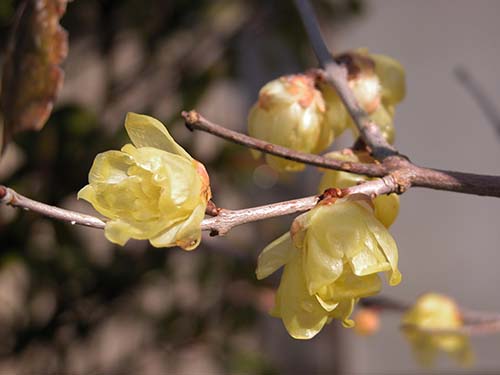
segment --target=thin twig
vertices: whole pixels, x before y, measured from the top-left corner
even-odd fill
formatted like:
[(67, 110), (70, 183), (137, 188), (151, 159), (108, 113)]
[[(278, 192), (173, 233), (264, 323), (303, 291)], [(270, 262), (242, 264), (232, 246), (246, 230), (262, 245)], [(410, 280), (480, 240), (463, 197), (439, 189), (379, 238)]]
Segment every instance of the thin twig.
[(18, 207), (28, 211), (36, 212), (45, 216), (70, 223), (74, 225), (75, 224), (101, 229), (105, 228), (105, 222), (99, 218), (89, 215), (56, 207), (39, 202), (26, 197), (9, 188), (0, 185), (0, 203), (10, 205), (14, 207)]
[(359, 105), (348, 83), (347, 70), (342, 66), (336, 63), (328, 49), (321, 34), (318, 22), (310, 3), (308, 0), (295, 0), (296, 7), (299, 12), (305, 27), (311, 44), (318, 60), (325, 73), (325, 80), (335, 88), (338, 94), (357, 127), (363, 140), (371, 150), (373, 156), (378, 160), (382, 160), (389, 156), (398, 155), (398, 151), (384, 139), (380, 131), (378, 126), (372, 121), (368, 115)]
[(457, 67), (454, 72), (457, 79), (471, 96), (479, 107), (485, 116), (495, 128), (498, 136), (500, 136), (500, 112), (481, 86), (474, 78), (470, 72), (463, 67)]
[(317, 155), (305, 153), (274, 144), (234, 131), (212, 122), (206, 119), (196, 111), (183, 111), (181, 115), (185, 118), (186, 126), (191, 130), (201, 130), (232, 142), (238, 144), (270, 154), (282, 157), (289, 160), (292, 160), (315, 166), (329, 169), (346, 171), (373, 177), (381, 177), (387, 174), (387, 170), (380, 164), (370, 164), (347, 162), (324, 157)]

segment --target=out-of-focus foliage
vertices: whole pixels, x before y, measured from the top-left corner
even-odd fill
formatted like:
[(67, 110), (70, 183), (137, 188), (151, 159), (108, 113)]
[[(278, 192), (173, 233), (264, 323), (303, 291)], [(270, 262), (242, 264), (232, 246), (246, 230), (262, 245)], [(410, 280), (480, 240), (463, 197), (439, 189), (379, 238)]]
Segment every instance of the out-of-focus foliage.
[[(277, 345), (268, 335), (269, 321), (263, 318), (274, 296), (268, 287), (255, 283), (255, 258), (264, 241), (285, 230), (290, 221), (273, 220), (236, 229), (225, 238), (204, 241), (197, 252), (186, 253), (178, 249), (154, 249), (145, 242), (131, 241), (122, 249), (109, 244), (100, 231), (62, 223), (0, 205), (0, 366), (0, 373), (170, 373), (231, 372), (264, 373), (296, 371), (298, 365), (329, 371), (338, 365), (330, 355), (321, 362), (309, 355), (315, 343), (289, 358), (289, 343)], [(213, 120), (243, 131), (247, 111), (263, 83), (279, 75), (295, 72), (315, 64), (295, 10), (289, 2), (260, 0), (248, 1), (86, 0), (70, 2), (61, 22), (70, 35), (69, 55), (65, 65), (65, 85), (48, 124), (38, 133), (22, 133), (9, 145), (0, 163), (0, 182), (36, 200), (80, 211), (92, 212), (86, 203), (75, 201), (76, 192), (87, 183), (87, 174), (97, 153), (122, 146), (127, 139), (122, 127), (126, 111), (151, 114), (171, 125), (172, 135), (208, 168), (217, 205), (233, 208), (266, 203), (280, 198), (312, 194), (300, 185), (277, 184), (275, 174), (252, 160), (245, 149), (204, 135), (190, 133), (181, 125), (179, 111), (195, 107)], [(358, 1), (319, 1), (323, 18), (330, 25), (346, 22), (360, 9)], [(0, 1), (0, 42), (4, 48), (17, 1)], [(318, 340), (334, 341), (327, 331)]]
[(50, 114), (58, 94), (62, 86), (64, 74), (59, 65), (63, 62), (67, 54), (68, 45), (67, 35), (64, 29), (58, 24), (66, 9), (66, 0), (29, 0), (22, 3), (19, 8), (15, 25), (12, 29), (4, 64), (2, 75), (2, 89), (0, 99), (0, 154), (13, 133), (29, 130), (40, 130), (46, 122)]

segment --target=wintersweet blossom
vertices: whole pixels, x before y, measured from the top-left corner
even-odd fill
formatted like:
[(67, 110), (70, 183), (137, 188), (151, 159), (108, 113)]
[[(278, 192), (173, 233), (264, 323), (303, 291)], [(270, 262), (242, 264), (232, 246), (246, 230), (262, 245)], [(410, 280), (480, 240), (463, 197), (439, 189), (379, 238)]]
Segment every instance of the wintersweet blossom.
[(402, 277), (397, 267), (398, 257), (397, 246), (385, 227), (375, 218), (369, 199), (362, 196), (353, 196), (320, 204), (311, 210), (295, 219), (290, 230), (267, 246), (259, 256), (256, 274), (258, 279), (265, 278), (284, 265), (284, 269), (276, 296), (275, 306), (270, 315), (281, 318), (292, 338), (307, 339), (314, 337), (325, 325), (334, 319), (341, 320), (344, 326), (352, 328), (353, 322), (349, 318), (357, 301), (361, 298), (378, 293), (382, 287), (378, 272), (388, 272), (390, 285), (397, 285)]
[(175, 142), (161, 122), (149, 116), (129, 113), (125, 121), (125, 128), (133, 144), (127, 144), (119, 151), (107, 151), (97, 155), (89, 173), (89, 184), (79, 191), (78, 197), (87, 201), (100, 213), (108, 218), (105, 228), (105, 236), (111, 242), (123, 245), (131, 238), (138, 239), (148, 239), (153, 246), (158, 247), (180, 246), (188, 251), (198, 246), (201, 236), (200, 224), (205, 214), (206, 204), (211, 197), (209, 178), (204, 166), (193, 158), (180, 146)]
[(432, 366), (439, 352), (445, 352), (457, 360), (457, 362), (463, 365), (467, 365), (471, 363), (473, 359), (473, 355), (469, 343), (468, 337), (459, 333), (451, 333), (439, 332), (440, 330), (447, 331), (452, 331), (458, 329), (463, 326), (463, 320), (457, 305), (453, 300), (446, 296), (435, 293), (427, 293), (418, 298), (413, 307), (406, 312), (402, 319), (404, 330), (404, 334), (411, 344), (413, 350), (416, 357), (421, 364), (425, 366)]
[[(248, 131), (251, 136), (279, 145), (303, 152), (314, 153), (320, 152), (330, 145), (334, 137), (334, 130), (324, 122), (325, 104), (321, 94), (315, 87), (314, 77), (302, 74), (279, 77), (263, 86), (259, 93), (259, 98), (257, 102), (252, 108), (248, 117)], [(266, 154), (266, 162), (277, 170), (288, 171), (298, 171), (304, 169), (303, 164)], [(257, 157), (261, 154), (253, 150), (253, 156)]]

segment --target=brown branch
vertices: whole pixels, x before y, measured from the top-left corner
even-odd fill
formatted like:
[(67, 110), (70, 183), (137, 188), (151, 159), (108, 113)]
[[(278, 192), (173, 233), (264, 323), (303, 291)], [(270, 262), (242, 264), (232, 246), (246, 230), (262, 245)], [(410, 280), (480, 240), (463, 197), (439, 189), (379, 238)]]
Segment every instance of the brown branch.
[(296, 7), (299, 12), (307, 32), (308, 36), (317, 58), (321, 66), (325, 72), (325, 80), (336, 89), (338, 94), (357, 127), (363, 140), (371, 150), (373, 156), (378, 160), (382, 160), (389, 156), (398, 155), (398, 151), (384, 139), (380, 131), (378, 126), (372, 121), (366, 112), (362, 110), (348, 84), (347, 70), (342, 66), (336, 63), (328, 49), (321, 34), (318, 22), (310, 3), (308, 0), (295, 0)]
[(412, 186), (486, 196), (500, 197), (500, 176), (484, 175), (419, 167), (400, 155), (391, 156), (384, 159), (383, 163), (373, 164), (346, 162), (320, 156), (296, 151), (236, 132), (214, 123), (206, 119), (196, 111), (182, 112), (186, 125), (190, 130), (201, 130), (235, 143), (267, 153), (311, 165), (328, 169), (337, 170), (374, 177), (379, 177), (391, 175), (397, 187), (395, 192), (402, 193)]
[(191, 130), (201, 130), (232, 142), (238, 144), (270, 154), (282, 157), (286, 159), (296, 161), (315, 166), (329, 169), (347, 171), (354, 173), (375, 177), (380, 177), (386, 175), (387, 171), (379, 164), (371, 164), (357, 163), (341, 161), (312, 154), (305, 153), (274, 144), (225, 128), (206, 119), (196, 111), (183, 111), (182, 114), (185, 120), (186, 126)]
[(26, 197), (16, 192), (12, 189), (0, 185), (0, 203), (17, 207), (22, 208), (27, 211), (32, 211), (54, 219), (80, 225), (102, 229), (106, 226), (104, 221), (96, 217), (56, 207), (39, 202)]
[[(327, 195), (317, 195), (288, 201), (279, 202), (261, 206), (236, 210), (221, 209), (212, 204), (206, 214), (215, 216), (203, 220), (200, 227), (204, 231), (210, 231), (212, 235), (223, 235), (236, 226), (252, 222), (309, 210), (314, 206)], [(28, 198), (5, 186), (0, 186), (0, 203), (33, 211), (48, 217), (73, 224), (77, 224), (100, 229), (104, 228), (106, 224), (104, 220), (93, 216), (48, 205)], [(362, 184), (343, 189), (337, 189), (334, 195), (339, 198), (354, 194), (364, 194), (371, 197), (396, 191), (397, 187), (394, 180), (390, 175), (380, 179), (373, 180)], [(328, 196), (333, 194), (329, 191)]]

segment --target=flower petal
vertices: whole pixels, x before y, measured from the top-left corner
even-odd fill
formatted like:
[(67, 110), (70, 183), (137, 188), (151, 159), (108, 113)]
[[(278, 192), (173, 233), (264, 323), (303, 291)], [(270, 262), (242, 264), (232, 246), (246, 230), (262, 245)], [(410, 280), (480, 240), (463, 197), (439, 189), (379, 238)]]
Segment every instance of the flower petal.
[(392, 269), (389, 280), (389, 284), (393, 286), (397, 285), (401, 282), (402, 276), (398, 268), (398, 249), (396, 243), (393, 238), (385, 227), (377, 220), (373, 216), (367, 219), (366, 223), (369, 229), (376, 239), (389, 263), (390, 263)]
[(321, 306), (314, 296), (309, 295), (305, 285), (300, 256), (296, 254), (289, 263), (285, 265), (279, 288), (276, 297), (277, 302), (280, 307), (280, 312), (284, 325), (291, 336), (297, 339), (309, 339), (315, 336), (321, 330), (328, 320), (328, 316), (326, 311)]
[(128, 134), (134, 145), (139, 148), (142, 147), (152, 147), (160, 149), (164, 151), (176, 154), (190, 160), (193, 158), (179, 145), (175, 141), (161, 122), (152, 117), (129, 112), (127, 115), (125, 122), (125, 127)]
[(186, 250), (191, 250), (195, 248), (199, 245), (201, 237), (201, 222), (205, 215), (206, 205), (201, 204), (194, 209), (194, 210), (187, 220), (184, 220), (169, 227), (166, 231), (155, 237), (150, 239), (150, 243), (155, 247), (166, 247), (179, 246)]
[(257, 263), (256, 275), (259, 280), (265, 278), (290, 261), (293, 252), (298, 250), (294, 248), (291, 238), (290, 233), (288, 232), (276, 239), (264, 248), (264, 249), (260, 254)]

